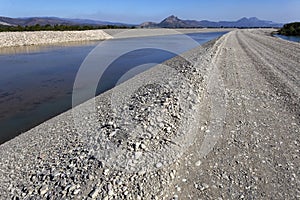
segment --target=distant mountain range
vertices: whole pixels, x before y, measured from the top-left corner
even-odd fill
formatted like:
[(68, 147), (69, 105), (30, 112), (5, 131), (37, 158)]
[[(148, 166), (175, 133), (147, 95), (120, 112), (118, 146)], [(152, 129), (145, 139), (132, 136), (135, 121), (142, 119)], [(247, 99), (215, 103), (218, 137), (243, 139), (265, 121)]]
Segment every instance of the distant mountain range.
[(32, 26), (38, 24), (42, 26), (49, 24), (50, 25), (87, 25), (98, 26), (107, 25), (126, 26), (134, 26), (136, 25), (128, 24), (102, 21), (85, 19), (69, 19), (65, 18), (49, 17), (36, 17), (22, 18), (18, 18), (0, 17), (0, 25), (13, 26)]
[(141, 24), (140, 27), (147, 28), (199, 28), (214, 27), (218, 28), (223, 27), (235, 27), (240, 28), (261, 27), (272, 27), (276, 28), (284, 26), (283, 25), (283, 24), (270, 21), (262, 20), (259, 19), (255, 17), (247, 18), (242, 18), (236, 21), (222, 21), (216, 22), (204, 20), (200, 21), (194, 20), (183, 20), (173, 15), (158, 23), (150, 22), (146, 22)]
[(265, 20), (261, 20), (255, 17), (247, 18), (242, 18), (236, 21), (222, 21), (216, 22), (204, 20), (200, 21), (194, 20), (183, 20), (173, 15), (163, 20), (159, 23), (151, 22), (146, 22), (139, 25), (128, 24), (113, 22), (102, 21), (85, 19), (72, 19), (52, 17), (40, 17), (18, 18), (0, 17), (0, 25), (11, 26), (32, 26), (37, 24), (42, 25), (48, 25), (46, 24), (54, 25), (58, 24), (59, 25), (85, 25), (100, 26), (105, 25), (126, 26), (130, 27), (131, 26), (135, 26), (145, 28), (192, 28), (219, 27), (236, 27), (240, 28), (261, 27), (274, 27), (278, 28), (283, 26), (283, 24)]

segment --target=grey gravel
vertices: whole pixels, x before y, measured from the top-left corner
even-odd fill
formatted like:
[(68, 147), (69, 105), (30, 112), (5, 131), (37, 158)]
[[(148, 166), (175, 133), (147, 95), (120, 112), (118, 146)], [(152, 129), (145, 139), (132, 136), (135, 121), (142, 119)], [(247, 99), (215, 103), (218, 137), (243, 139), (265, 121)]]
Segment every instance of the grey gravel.
[[(88, 108), (94, 102), (91, 100), (46, 122), (0, 146), (0, 199), (194, 199), (296, 199), (300, 197), (299, 184), (299, 129), (299, 87), (300, 79), (299, 69), (300, 45), (269, 36), (272, 30), (261, 30), (235, 30), (214, 41), (210, 42), (183, 55), (187, 60), (177, 57), (164, 63), (170, 67), (157, 66), (95, 98), (97, 115), (93, 116)], [(212, 66), (207, 63), (214, 63), (218, 69), (223, 82), (226, 117), (220, 119), (223, 129), (222, 134), (214, 135), (213, 124), (218, 123), (211, 119), (212, 101), (208, 92), (208, 75)], [(210, 152), (204, 155), (200, 150), (206, 136), (217, 136), (215, 144)], [(114, 161), (128, 161), (127, 166), (123, 163), (111, 162), (107, 157), (107, 152), (114, 154), (109, 149), (103, 148), (102, 144), (110, 144), (118, 150), (116, 155), (125, 156), (121, 158), (116, 157)], [(74, 110), (78, 111), (79, 121), (74, 125)], [(142, 87), (134, 90), (136, 83), (144, 83)], [(111, 104), (116, 102), (122, 102), (113, 108)]]
[(94, 40), (104, 40), (113, 38), (108, 34), (102, 30), (87, 30), (85, 31), (48, 31), (26, 32), (0, 32), (0, 48), (3, 47), (28, 46), (33, 45), (56, 44), (57, 43), (74, 42)]

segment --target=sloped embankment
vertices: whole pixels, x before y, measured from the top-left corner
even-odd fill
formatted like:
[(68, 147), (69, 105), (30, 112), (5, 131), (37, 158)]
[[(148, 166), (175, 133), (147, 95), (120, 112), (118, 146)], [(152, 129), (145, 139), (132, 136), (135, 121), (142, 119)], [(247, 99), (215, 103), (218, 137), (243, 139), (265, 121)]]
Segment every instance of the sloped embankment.
[(96, 40), (104, 40), (113, 38), (102, 30), (89, 30), (85, 31), (48, 31), (26, 32), (0, 32), (0, 47), (10, 47), (21, 46), (40, 45), (53, 44), (71, 42), (89, 41)]

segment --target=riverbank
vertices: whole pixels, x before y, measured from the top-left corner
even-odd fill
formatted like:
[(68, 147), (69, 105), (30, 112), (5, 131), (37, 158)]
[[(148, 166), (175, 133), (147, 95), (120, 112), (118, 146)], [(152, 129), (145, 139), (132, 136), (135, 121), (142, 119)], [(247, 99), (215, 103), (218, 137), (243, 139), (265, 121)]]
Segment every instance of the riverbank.
[(0, 32), (0, 48), (7, 47), (25, 46), (40, 45), (53, 44), (71, 42), (91, 41), (94, 40), (104, 40), (113, 38), (102, 30), (88, 30), (86, 31), (47, 31), (25, 32)]
[[(18, 47), (35, 46), (45, 45), (66, 44), (72, 42), (75, 44), (76, 42), (95, 41), (111, 39), (115, 36), (118, 36), (118, 34), (125, 31), (129, 31), (128, 34), (133, 29), (106, 29), (104, 30), (98, 30), (76, 31), (46, 31), (24, 32), (0, 32), (0, 48)], [(230, 31), (234, 29), (227, 29), (223, 29), (166, 29), (166, 32), (162, 31), (164, 29), (144, 29), (145, 36), (152, 36), (170, 34), (180, 34), (195, 33), (218, 32)], [(9, 49), (6, 51), (14, 51)], [(126, 34), (122, 34), (122, 38), (123, 36)], [(168, 30), (173, 30), (169, 32)], [(130, 35), (127, 36), (130, 37)]]
[(248, 198), (277, 198), (290, 199), (300, 195), (297, 190), (299, 157), (299, 87), (300, 79), (299, 68), (300, 46), (271, 36), (269, 30), (235, 30), (217, 40), (165, 62), (165, 66), (158, 66), (138, 75), (109, 91), (54, 118), (0, 146), (0, 193), (4, 199), (15, 197), (22, 199), (28, 197), (34, 198), (123, 199), (192, 199), (209, 198), (213, 199)]

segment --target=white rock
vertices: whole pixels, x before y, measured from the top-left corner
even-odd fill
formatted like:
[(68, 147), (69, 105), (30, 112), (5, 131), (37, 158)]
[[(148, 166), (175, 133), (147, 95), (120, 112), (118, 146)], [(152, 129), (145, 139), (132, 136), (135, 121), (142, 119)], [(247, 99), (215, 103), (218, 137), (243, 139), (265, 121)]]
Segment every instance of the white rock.
[(160, 162), (156, 164), (157, 169), (158, 168), (161, 168), (162, 167), (162, 163)]
[(172, 171), (170, 174), (171, 179), (174, 179), (175, 177), (175, 175)]
[(147, 148), (145, 144), (141, 143), (143, 144), (140, 145), (141, 149), (145, 149), (144, 150)]
[(102, 199), (105, 200), (109, 200), (109, 198), (110, 197), (106, 196)]
[(104, 175), (108, 175), (109, 171), (109, 169), (105, 169), (104, 171)]
[(203, 183), (202, 186), (201, 191), (205, 190), (209, 188), (209, 185), (205, 183)]
[(45, 186), (41, 187), (39, 191), (41, 196), (42, 196), (47, 193), (48, 189), (48, 186)]
[(113, 196), (114, 194), (114, 190), (109, 190), (108, 193), (109, 196)]
[(139, 151), (134, 153), (134, 157), (135, 159), (139, 159), (141, 157), (143, 153)]
[(89, 195), (92, 199), (94, 199), (98, 196), (99, 192), (99, 189), (97, 188), (93, 190)]
[(200, 160), (196, 162), (195, 165), (195, 166), (199, 167), (202, 163)]
[(74, 190), (73, 194), (75, 195), (79, 194), (80, 190), (81, 189), (77, 189), (75, 190)]

